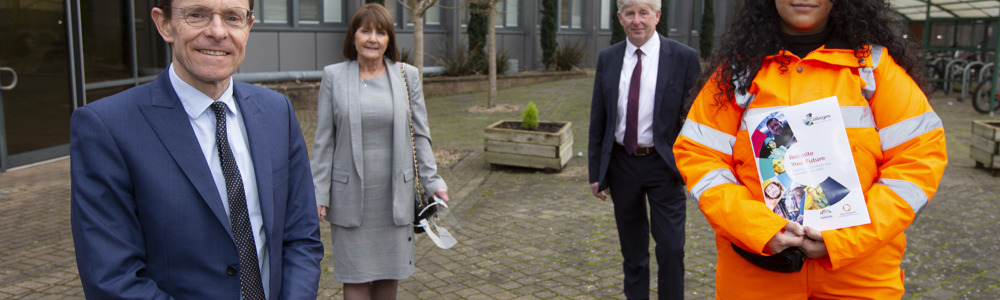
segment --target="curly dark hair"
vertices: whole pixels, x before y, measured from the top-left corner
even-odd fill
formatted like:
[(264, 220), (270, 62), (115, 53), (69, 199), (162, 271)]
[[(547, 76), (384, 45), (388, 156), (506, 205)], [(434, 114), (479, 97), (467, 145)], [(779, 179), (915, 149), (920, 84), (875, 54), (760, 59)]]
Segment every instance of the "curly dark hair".
[[(715, 81), (720, 92), (715, 95), (716, 102), (721, 106), (735, 92), (746, 93), (753, 79), (763, 66), (763, 59), (767, 56), (777, 54), (782, 48), (780, 36), (782, 19), (777, 12), (774, 0), (744, 0), (735, 19), (730, 23), (710, 59), (708, 72), (702, 72), (698, 88), (702, 87), (711, 79), (731, 79)], [(920, 68), (919, 47), (902, 36), (903, 28), (898, 16), (891, 8), (887, 0), (831, 0), (834, 4), (831, 10), (827, 25), (830, 38), (844, 41), (854, 49), (855, 55), (860, 58), (869, 54), (866, 45), (883, 45), (897, 62), (919, 86), (923, 87), (926, 82)], [(785, 71), (790, 60), (787, 55), (781, 62), (781, 70)], [(734, 87), (732, 78), (736, 78)]]

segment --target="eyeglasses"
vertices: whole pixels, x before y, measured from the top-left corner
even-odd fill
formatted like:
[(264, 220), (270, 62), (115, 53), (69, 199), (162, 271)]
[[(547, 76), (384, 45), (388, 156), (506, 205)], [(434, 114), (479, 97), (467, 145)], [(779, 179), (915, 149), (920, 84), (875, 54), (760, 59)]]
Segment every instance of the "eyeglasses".
[(216, 12), (212, 9), (208, 7), (199, 5), (191, 5), (181, 8), (172, 8), (181, 10), (181, 16), (186, 23), (194, 27), (204, 27), (211, 23), (214, 14), (219, 14), (224, 24), (233, 29), (241, 29), (246, 27), (249, 23), (252, 17), (252, 11), (244, 8), (237, 7), (227, 8), (220, 12)]

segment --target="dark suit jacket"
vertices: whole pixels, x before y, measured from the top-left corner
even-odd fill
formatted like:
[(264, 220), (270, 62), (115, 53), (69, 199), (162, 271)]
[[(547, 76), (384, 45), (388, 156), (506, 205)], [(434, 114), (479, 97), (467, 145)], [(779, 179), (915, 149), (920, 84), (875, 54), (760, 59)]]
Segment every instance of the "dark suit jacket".
[[(661, 42), (654, 100), (653, 123), (653, 142), (658, 154), (666, 161), (676, 178), (681, 178), (676, 166), (672, 152), (672, 146), (681, 128), (681, 123), (686, 117), (687, 110), (690, 106), (690, 91), (697, 81), (701, 70), (697, 52), (692, 48), (658, 34), (653, 38), (659, 38)], [(626, 41), (622, 40), (599, 53), (592, 100), (588, 152), (589, 182), (600, 182), (600, 190), (607, 188), (606, 174), (615, 140), (614, 134), (617, 123), (617, 114), (619, 92), (618, 88), (625, 54)]]
[[(240, 299), (239, 256), (221, 198), (187, 115), (165, 72), (151, 82), (89, 104), (76, 110), (71, 117), (72, 230), (80, 276), (87, 298), (96, 299)], [(311, 174), (304, 139), (289, 101), (281, 94), (245, 83), (234, 82), (234, 96), (245, 124), (256, 177), (269, 257), (269, 299), (316, 299), (323, 247), (320, 241)]]

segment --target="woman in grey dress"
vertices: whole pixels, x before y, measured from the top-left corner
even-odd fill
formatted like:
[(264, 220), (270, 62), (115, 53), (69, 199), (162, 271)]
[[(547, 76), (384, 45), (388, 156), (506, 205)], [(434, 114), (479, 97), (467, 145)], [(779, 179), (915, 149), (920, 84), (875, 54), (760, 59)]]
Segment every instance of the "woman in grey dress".
[[(318, 216), (331, 222), (334, 280), (344, 283), (344, 299), (395, 299), (398, 281), (409, 277), (414, 273), (413, 257), (414, 175), (413, 158), (417, 157), (420, 179), (427, 192), (448, 202), (447, 187), (436, 171), (419, 74), (415, 67), (399, 62), (399, 53), (396, 47), (392, 17), (382, 5), (368, 4), (359, 8), (352, 18), (346, 35), (343, 52), (347, 61), (325, 67), (318, 99), (318, 116), (311, 162), (316, 190)], [(412, 110), (413, 146), (411, 142), (409, 119)]]

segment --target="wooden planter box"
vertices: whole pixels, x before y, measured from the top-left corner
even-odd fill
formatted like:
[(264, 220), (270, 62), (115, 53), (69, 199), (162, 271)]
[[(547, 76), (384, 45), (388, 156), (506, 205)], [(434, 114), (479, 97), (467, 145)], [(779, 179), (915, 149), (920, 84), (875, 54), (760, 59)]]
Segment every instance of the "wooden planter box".
[(484, 158), (487, 163), (497, 165), (504, 165), (560, 171), (572, 157), (573, 134), (570, 122), (539, 122), (539, 128), (552, 128), (552, 130), (528, 130), (520, 129), (520, 121), (501, 120), (489, 126), (484, 129)]
[(985, 120), (974, 120), (972, 126), (972, 135), (970, 155), (976, 162), (976, 168), (985, 168), (992, 173), (993, 176), (997, 176), (1000, 169), (1000, 122)]

